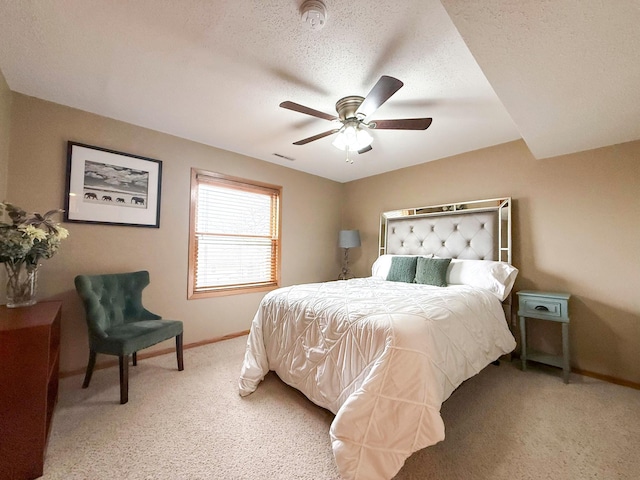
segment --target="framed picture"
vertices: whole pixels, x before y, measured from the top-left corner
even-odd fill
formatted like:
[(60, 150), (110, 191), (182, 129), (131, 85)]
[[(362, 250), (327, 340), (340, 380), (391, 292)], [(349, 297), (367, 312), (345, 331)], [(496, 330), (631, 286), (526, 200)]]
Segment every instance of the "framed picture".
[(162, 166), (162, 161), (69, 141), (64, 220), (72, 222), (159, 228)]

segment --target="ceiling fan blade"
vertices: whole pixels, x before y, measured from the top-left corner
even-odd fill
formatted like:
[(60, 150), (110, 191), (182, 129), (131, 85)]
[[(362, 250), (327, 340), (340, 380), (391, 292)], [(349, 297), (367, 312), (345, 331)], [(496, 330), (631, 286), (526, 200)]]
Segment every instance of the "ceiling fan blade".
[(283, 108), (295, 111), (301, 113), (324, 119), (332, 121), (333, 120), (337, 120), (337, 117), (305, 106), (289, 101), (284, 101), (279, 106)]
[(432, 124), (432, 118), (417, 118), (413, 119), (404, 119), (382, 120), (376, 120), (371, 122), (371, 128), (380, 129), (389, 129), (412, 130), (425, 130)]
[(358, 154), (362, 154), (372, 150), (372, 149), (371, 145), (370, 145), (358, 150)]
[(403, 86), (403, 82), (395, 78), (388, 76), (382, 76), (366, 97), (355, 113), (360, 114), (366, 117), (373, 113), (395, 93)]
[(295, 145), (303, 145), (311, 142), (325, 137), (338, 132), (341, 130), (339, 129), (335, 129), (328, 131), (318, 134), (314, 136), (310, 137), (304, 139), (293, 143)]

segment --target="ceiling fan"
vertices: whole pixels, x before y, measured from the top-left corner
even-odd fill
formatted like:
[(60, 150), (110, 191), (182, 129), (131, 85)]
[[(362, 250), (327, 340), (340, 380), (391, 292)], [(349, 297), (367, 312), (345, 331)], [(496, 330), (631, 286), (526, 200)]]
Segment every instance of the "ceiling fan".
[(329, 114), (289, 101), (281, 102), (280, 107), (327, 120), (339, 122), (343, 125), (293, 143), (296, 145), (303, 145), (322, 138), (338, 133), (332, 145), (347, 152), (347, 161), (350, 161), (349, 153), (355, 151), (361, 154), (372, 150), (371, 144), (373, 140), (367, 129), (376, 129), (425, 130), (432, 124), (432, 118), (421, 118), (365, 121), (373, 113), (404, 85), (402, 81), (389, 76), (382, 76), (371, 90), (366, 97), (356, 96), (349, 96), (339, 99), (335, 106), (338, 116)]

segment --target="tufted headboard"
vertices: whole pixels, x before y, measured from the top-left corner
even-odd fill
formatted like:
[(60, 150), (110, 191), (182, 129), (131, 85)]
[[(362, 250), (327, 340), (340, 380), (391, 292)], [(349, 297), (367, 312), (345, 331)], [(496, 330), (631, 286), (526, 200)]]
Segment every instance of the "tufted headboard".
[(477, 259), (484, 260), (498, 260), (511, 263), (511, 198), (498, 198), (399, 210), (383, 213), (381, 217), (380, 232), (380, 255), (387, 254), (421, 255), (430, 254), (445, 258)]

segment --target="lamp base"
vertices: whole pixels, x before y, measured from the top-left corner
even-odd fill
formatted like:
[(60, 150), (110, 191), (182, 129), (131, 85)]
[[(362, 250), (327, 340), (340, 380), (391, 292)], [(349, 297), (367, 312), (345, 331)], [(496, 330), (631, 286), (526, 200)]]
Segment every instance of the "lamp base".
[(346, 280), (354, 277), (350, 274), (348, 266), (348, 248), (344, 248), (344, 253), (342, 269), (340, 274), (338, 278), (340, 280)]
[(347, 280), (351, 278), (354, 278), (354, 276), (350, 274), (349, 270), (347, 268), (343, 268), (341, 272), (338, 277), (338, 280)]

